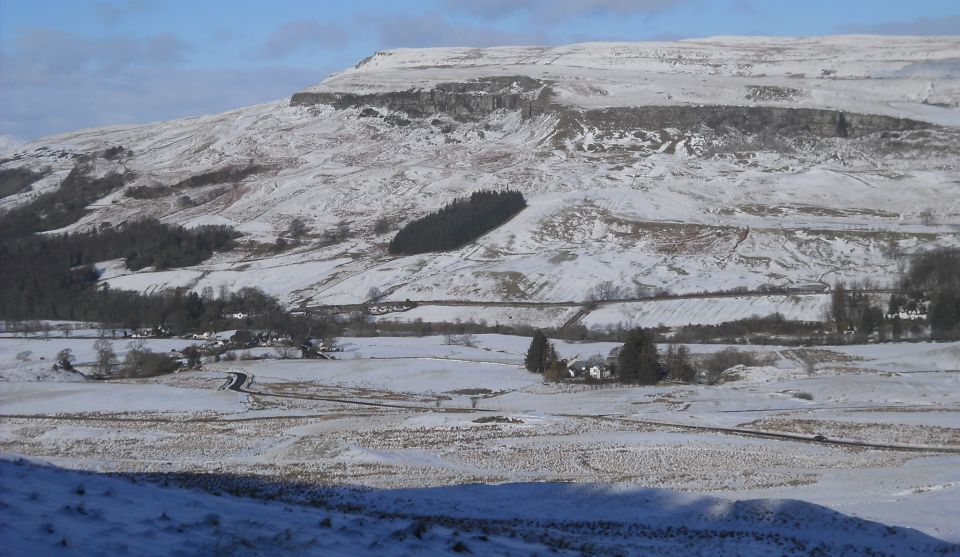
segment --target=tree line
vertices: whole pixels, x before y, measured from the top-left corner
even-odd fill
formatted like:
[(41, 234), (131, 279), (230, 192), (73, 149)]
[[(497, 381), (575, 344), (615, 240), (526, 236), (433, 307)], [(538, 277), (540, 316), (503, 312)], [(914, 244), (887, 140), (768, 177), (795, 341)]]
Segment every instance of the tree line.
[(526, 206), (526, 201), (519, 191), (511, 190), (497, 191), (481, 190), (465, 198), (459, 198), (437, 211), (409, 223), (399, 230), (389, 245), (388, 250), (391, 254), (413, 254), (454, 249), (476, 239), (491, 230), (503, 224)]
[(30, 235), (0, 239), (0, 316), (9, 319), (71, 319), (99, 321), (113, 312), (140, 306), (138, 313), (151, 312), (155, 307), (167, 303), (157, 297), (144, 297), (132, 292), (121, 293), (95, 288), (100, 275), (93, 263), (122, 258), (131, 271), (150, 266), (160, 269), (195, 265), (210, 257), (214, 252), (229, 249), (236, 235), (231, 229), (219, 226), (201, 227), (189, 230), (162, 224), (154, 220), (143, 220), (116, 227), (102, 227), (99, 231), (57, 235)]
[(61, 228), (77, 221), (87, 213), (87, 206), (108, 194), (123, 187), (126, 179), (122, 174), (111, 173), (101, 177), (94, 177), (89, 175), (90, 168), (88, 164), (77, 164), (62, 182), (59, 188), (38, 196), (22, 206), (4, 213), (0, 219), (0, 237), (4, 238), (17, 237), (33, 233)]
[(925, 302), (927, 309), (927, 318), (931, 331), (931, 337), (936, 340), (947, 340), (960, 339), (960, 248), (942, 248), (919, 254), (912, 259), (908, 269), (901, 281), (901, 295), (890, 302), (892, 307), (897, 302), (897, 308), (891, 307), (891, 313), (901, 305), (905, 305), (918, 300)]
[(0, 198), (4, 198), (30, 189), (34, 183), (45, 176), (49, 173), (49, 168), (34, 171), (26, 168), (13, 168), (11, 169), (0, 169)]

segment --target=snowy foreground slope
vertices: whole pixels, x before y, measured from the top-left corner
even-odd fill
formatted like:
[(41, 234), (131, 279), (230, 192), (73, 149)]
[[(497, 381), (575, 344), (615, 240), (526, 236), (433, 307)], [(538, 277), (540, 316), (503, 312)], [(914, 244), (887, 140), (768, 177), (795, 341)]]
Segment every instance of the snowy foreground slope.
[[(284, 236), (294, 218), (303, 220), (311, 233), (300, 245), (278, 253), (241, 249), (192, 268), (131, 273), (118, 262), (102, 263), (110, 287), (148, 291), (179, 285), (199, 290), (259, 286), (293, 306), (364, 302), (372, 286), (386, 293), (387, 300), (584, 303), (603, 282), (618, 299), (638, 299), (663, 290), (680, 293), (774, 286), (804, 291), (863, 278), (895, 279), (904, 255), (939, 246), (960, 244), (960, 65), (960, 41), (956, 37), (920, 38), (853, 36), (809, 39), (721, 38), (664, 43), (590, 44), (548, 48), (423, 49), (382, 52), (286, 100), (210, 116), (154, 124), (81, 131), (35, 141), (6, 156), (0, 168), (48, 166), (52, 171), (29, 191), (0, 199), (0, 209), (15, 207), (61, 183), (79, 154), (94, 154), (93, 173), (123, 172), (127, 184), (89, 207), (91, 213), (67, 229), (75, 230), (147, 216), (185, 225), (230, 224), (254, 242), (271, 243)], [(507, 224), (457, 251), (406, 257), (388, 256), (384, 247), (399, 225), (479, 188), (520, 188), (530, 206)], [(756, 307), (814, 320), (823, 303), (800, 304), (782, 297), (757, 301)], [(184, 187), (183, 180), (216, 170), (255, 168), (241, 179)], [(713, 304), (664, 316), (670, 322), (710, 322)], [(612, 308), (585, 321), (600, 326), (639, 315), (630, 307)], [(492, 309), (461, 312), (491, 322), (511, 317)], [(572, 312), (530, 316), (537, 323), (560, 325)], [(155, 189), (158, 199), (137, 199), (124, 194), (134, 188)], [(95, 154), (119, 145), (129, 150), (110, 160)]]
[[(0, 478), (4, 486), (0, 513), (1, 555), (444, 555), (454, 553), (529, 555), (547, 551), (555, 554), (732, 555), (958, 555), (960, 548), (915, 531), (852, 518), (817, 505), (789, 500), (731, 501), (659, 490), (590, 485), (541, 484), (473, 485), (441, 488), (382, 491), (327, 490), (315, 496), (310, 506), (178, 488), (178, 475), (167, 476), (162, 483), (128, 475), (102, 475), (69, 471), (9, 456), (0, 462)], [(282, 483), (275, 486), (283, 499)]]

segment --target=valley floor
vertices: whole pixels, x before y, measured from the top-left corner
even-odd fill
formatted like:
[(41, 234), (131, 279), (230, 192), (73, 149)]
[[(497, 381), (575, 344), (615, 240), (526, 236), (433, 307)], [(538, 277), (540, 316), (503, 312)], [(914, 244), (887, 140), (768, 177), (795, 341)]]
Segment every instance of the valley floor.
[[(739, 347), (769, 353), (770, 366), (738, 369), (736, 379), (717, 386), (670, 384), (647, 388), (546, 383), (521, 367), (529, 338), (477, 334), (474, 347), (444, 344), (444, 338), (344, 338), (336, 361), (262, 360), (210, 363), (204, 369), (144, 380), (93, 382), (74, 374), (49, 371), (55, 352), (69, 345), (82, 363), (92, 360), (92, 339), (0, 338), (0, 448), (10, 460), (21, 454), (61, 468), (127, 475), (143, 474), (209, 489), (252, 482), (291, 502), (320, 504), (321, 510), (292, 506), (290, 549), (327, 534), (304, 534), (302, 528), (332, 516), (340, 532), (355, 531), (339, 552), (383, 544), (400, 552), (449, 551), (459, 539), (474, 552), (527, 554), (549, 546), (577, 553), (584, 548), (564, 545), (574, 538), (592, 543), (600, 554), (636, 547), (667, 554), (693, 542), (691, 536), (644, 537), (639, 530), (683, 526), (713, 532), (747, 532), (753, 541), (773, 533), (803, 542), (757, 542), (750, 553), (805, 554), (822, 542), (829, 554), (861, 554), (867, 547), (893, 554), (957, 552), (960, 539), (960, 342), (824, 347), (816, 350), (816, 371), (803, 372), (793, 349), (774, 346)], [(121, 499), (142, 497), (126, 490), (161, 490), (152, 484), (111, 488), (117, 477), (3, 464), (4, 538), (48, 548), (62, 536), (77, 545), (85, 534), (62, 532), (58, 522), (80, 524), (75, 505), (87, 500), (70, 491), (76, 484), (97, 485), (98, 524), (105, 529), (119, 510), (99, 494), (111, 490)], [(172, 489), (168, 492), (195, 503), (151, 502), (144, 531), (160, 525), (162, 510), (180, 527), (207, 540), (254, 540), (235, 523), (246, 511), (214, 510), (221, 500)], [(615, 343), (557, 343), (562, 356), (606, 354)], [(432, 542), (402, 532), (424, 516), (432, 517)], [(282, 535), (281, 521), (262, 511), (256, 532)], [(610, 531), (580, 536), (577, 529), (610, 521), (620, 524)], [(192, 340), (148, 341), (157, 351), (187, 346)], [(224, 498), (229, 508), (283, 505)], [(896, 526), (889, 538), (860, 519)], [(731, 555), (745, 550), (736, 534), (723, 549)], [(318, 499), (304, 501), (302, 485), (319, 488)], [(694, 354), (723, 349), (717, 345), (690, 345)], [(40, 534), (38, 523), (51, 522), (57, 534)], [(220, 513), (221, 525), (203, 523), (209, 512)], [(144, 533), (128, 525), (117, 531), (134, 538)], [(547, 533), (568, 541), (552, 546)], [(48, 496), (45, 484), (65, 492)], [(567, 526), (545, 527), (553, 519)], [(362, 529), (364, 519), (377, 527)]]

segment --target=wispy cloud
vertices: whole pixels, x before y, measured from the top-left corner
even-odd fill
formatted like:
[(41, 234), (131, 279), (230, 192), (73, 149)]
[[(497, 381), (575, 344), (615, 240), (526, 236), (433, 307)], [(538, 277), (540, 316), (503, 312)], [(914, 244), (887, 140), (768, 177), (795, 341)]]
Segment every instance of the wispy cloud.
[(190, 47), (174, 35), (163, 33), (142, 38), (126, 37), (97, 38), (49, 29), (30, 29), (15, 37), (13, 49), (0, 55), (0, 133), (29, 138), (75, 129), (113, 124), (146, 122), (215, 112), (286, 97), (293, 91), (321, 80), (325, 73), (320, 70), (271, 66), (206, 70), (187, 68), (184, 63)]
[(589, 15), (615, 15), (652, 14), (670, 10), (691, 0), (447, 0), (446, 5), (456, 11), (467, 13), (486, 19), (497, 19), (512, 16), (518, 13), (522, 13), (534, 20), (561, 19)]
[(64, 31), (40, 28), (23, 30), (15, 39), (13, 52), (8, 55), (0, 80), (7, 83), (12, 82), (55, 79), (60, 76), (87, 73), (109, 73), (133, 66), (159, 66), (176, 64), (182, 61), (189, 46), (173, 34), (162, 33), (142, 38), (118, 37), (95, 38)]
[(910, 21), (894, 22), (860, 25), (851, 25), (839, 27), (837, 31), (841, 33), (873, 34), (890, 35), (942, 36), (955, 36), (960, 35), (960, 14), (935, 19), (931, 18), (920, 18)]
[(311, 19), (287, 22), (274, 31), (265, 41), (258, 54), (261, 59), (276, 60), (296, 52), (311, 48), (327, 48), (341, 46), (348, 40), (348, 34), (342, 28)]
[(525, 33), (517, 33), (499, 30), (483, 26), (474, 26), (455, 23), (444, 17), (436, 14), (428, 14), (417, 17), (385, 17), (378, 20), (381, 45), (385, 48), (450, 46), (481, 47), (509, 45), (540, 44), (548, 41), (543, 34), (535, 32)]
[(132, 14), (148, 12), (157, 9), (157, 5), (152, 2), (144, 0), (129, 0), (125, 2), (97, 2), (93, 7), (95, 15), (104, 23), (110, 25), (115, 24), (124, 18)]
[(207, 70), (180, 68), (159, 69), (133, 68), (105, 79), (72, 76), (43, 83), (9, 85), (0, 82), (0, 133), (28, 139), (70, 130), (110, 125), (142, 123), (215, 113), (262, 102), (285, 99), (294, 91), (317, 82), (326, 74), (315, 69), (278, 67)]

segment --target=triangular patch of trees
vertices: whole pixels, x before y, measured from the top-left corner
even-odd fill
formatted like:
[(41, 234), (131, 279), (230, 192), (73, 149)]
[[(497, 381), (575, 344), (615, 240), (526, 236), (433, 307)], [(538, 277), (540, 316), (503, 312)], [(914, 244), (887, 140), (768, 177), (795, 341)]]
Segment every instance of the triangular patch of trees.
[(459, 198), (437, 211), (407, 224), (399, 231), (391, 242), (388, 249), (391, 254), (413, 254), (454, 249), (472, 241), (506, 222), (526, 206), (525, 199), (519, 191), (510, 190), (496, 191), (482, 190), (472, 194), (467, 198)]

